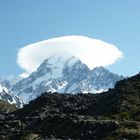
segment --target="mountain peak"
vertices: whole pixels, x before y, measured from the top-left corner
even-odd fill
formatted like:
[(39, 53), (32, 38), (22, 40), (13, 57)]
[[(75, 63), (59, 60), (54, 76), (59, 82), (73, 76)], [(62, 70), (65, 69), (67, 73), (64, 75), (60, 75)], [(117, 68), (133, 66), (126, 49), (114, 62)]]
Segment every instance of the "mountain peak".
[(86, 64), (82, 63), (82, 61), (74, 56), (66, 53), (63, 55), (53, 55), (46, 59), (44, 61), (38, 68), (35, 72), (32, 73), (29, 77), (22, 80), (17, 83), (12, 89), (13, 92), (20, 96), (26, 103), (34, 99), (44, 92), (49, 92), (70, 93), (99, 93), (108, 90), (109, 88), (113, 88), (117, 80), (119, 80), (123, 78), (119, 76), (110, 72), (104, 68), (102, 67), (96, 68), (92, 70), (90, 70)]
[(75, 57), (70, 55), (55, 55), (53, 56), (48, 57), (50, 58), (45, 59), (45, 60), (40, 66), (37, 70), (39, 73), (41, 70), (41, 74), (43, 72), (45, 74), (49, 75), (48, 78), (50, 78), (55, 79), (63, 76), (63, 70), (65, 66), (70, 66), (77, 62), (78, 60), (79, 59)]

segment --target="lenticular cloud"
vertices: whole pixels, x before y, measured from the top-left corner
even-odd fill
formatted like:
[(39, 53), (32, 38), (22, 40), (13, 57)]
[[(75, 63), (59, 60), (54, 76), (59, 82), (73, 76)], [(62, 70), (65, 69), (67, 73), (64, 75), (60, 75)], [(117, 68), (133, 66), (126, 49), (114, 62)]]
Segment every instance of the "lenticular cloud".
[(67, 53), (79, 58), (82, 62), (86, 64), (90, 69), (94, 69), (96, 67), (103, 66), (107, 66), (112, 64), (116, 62), (115, 61), (121, 58), (122, 58), (122, 52), (115, 46), (111, 44), (105, 42), (101, 40), (89, 38), (90, 37), (80, 36), (65, 36), (63, 37), (59, 37), (42, 41), (37, 43), (31, 44), (20, 49), (18, 53), (17, 64), (18, 62), (19, 66), (25, 70), (25, 72), (29, 74), (36, 70), (43, 61), (47, 58), (53, 55), (62, 54), (60, 55), (67, 54)]

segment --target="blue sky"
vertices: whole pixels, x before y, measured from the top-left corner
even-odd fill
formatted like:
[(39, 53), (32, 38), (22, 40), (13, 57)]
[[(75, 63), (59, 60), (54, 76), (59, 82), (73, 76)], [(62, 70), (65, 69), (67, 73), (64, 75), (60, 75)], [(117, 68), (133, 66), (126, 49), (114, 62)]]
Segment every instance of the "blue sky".
[(23, 1), (15, 0), (10, 1), (8, 0), (0, 0), (0, 75), (6, 75), (13, 74), (17, 75), (23, 72), (17, 64), (16, 61), (17, 57), (17, 53), (20, 48), (31, 43), (37, 42), (43, 40), (55, 37), (67, 35), (81, 35), (88, 36), (92, 38), (100, 39), (109, 43), (116, 45), (124, 54), (124, 58), (113, 65), (108, 67), (107, 68), (113, 72), (127, 76), (134, 75), (140, 71), (140, 19), (140, 0), (75, 0), (21, 0)]

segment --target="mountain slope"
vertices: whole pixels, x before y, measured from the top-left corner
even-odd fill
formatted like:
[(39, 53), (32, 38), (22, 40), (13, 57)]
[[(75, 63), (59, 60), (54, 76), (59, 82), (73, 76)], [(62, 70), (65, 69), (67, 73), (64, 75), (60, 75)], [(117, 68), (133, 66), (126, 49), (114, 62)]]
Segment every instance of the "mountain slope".
[(16, 95), (12, 93), (5, 87), (0, 84), (0, 100), (6, 101), (7, 102), (11, 104), (14, 104), (19, 108), (23, 107), (24, 103), (24, 102), (19, 99)]
[[(26, 105), (20, 110), (18, 110), (13, 114), (7, 115), (8, 122), (4, 120), (0, 122), (5, 125), (9, 127), (2, 127), (2, 130), (4, 130), (6, 138), (13, 139), (20, 139), (18, 140), (27, 139), (31, 140), (36, 139), (66, 139), (64, 140), (73, 139), (71, 140), (78, 139), (85, 140), (83, 139), (94, 140), (119, 140), (123, 139), (132, 140), (140, 139), (140, 92), (140, 74), (139, 74), (130, 78), (117, 82), (115, 88), (110, 90), (107, 92), (99, 94), (69, 94), (49, 93), (45, 93), (33, 101)], [(0, 139), (2, 135), (0, 131)], [(14, 115), (14, 117), (10, 116)], [(13, 130), (13, 126), (15, 126)]]
[(11, 104), (6, 101), (4, 101), (0, 99), (0, 114), (5, 113), (13, 112), (13, 111), (17, 110), (17, 106), (16, 108), (15, 104)]
[(7, 76), (0, 76), (0, 84), (4, 86), (5, 87), (10, 90), (12, 87), (14, 85), (20, 81), (21, 79), (22, 81), (22, 78), (17, 76), (11, 75)]
[(49, 93), (45, 93), (43, 94), (34, 101), (32, 101), (22, 109), (20, 111), (23, 117), (27, 115), (28, 116), (35, 114), (36, 110), (38, 110), (38, 113), (44, 111), (41, 109), (46, 107), (49, 109), (45, 111), (53, 110), (55, 108), (56, 112), (65, 113), (69, 114), (72, 113), (79, 115), (98, 116), (102, 116), (111, 117), (114, 115), (118, 115), (119, 118), (120, 113), (127, 112), (132, 120), (139, 121), (140, 119), (140, 118), (138, 118), (140, 111), (140, 74), (139, 74), (129, 78), (125, 79), (117, 82), (114, 89), (110, 89), (109, 91), (101, 93), (102, 94), (94, 94), (88, 93), (90, 94), (81, 94), (83, 93), (77, 94), (65, 94), (53, 93), (55, 94)]
[(113, 88), (117, 80), (123, 79), (123, 77), (112, 73), (102, 67), (96, 68), (93, 70), (91, 70), (77, 58), (73, 56), (69, 55), (68, 56), (62, 55), (63, 56), (57, 55), (56, 56), (52, 56), (45, 60), (36, 71), (32, 73), (29, 77), (22, 80), (13, 86), (12, 91), (15, 93), (26, 102), (30, 102), (29, 101), (34, 99), (40, 95), (44, 92), (49, 92), (70, 93), (81, 93), (79, 92), (86, 93), (91, 92), (93, 93), (97, 93), (108, 90), (109, 88)]

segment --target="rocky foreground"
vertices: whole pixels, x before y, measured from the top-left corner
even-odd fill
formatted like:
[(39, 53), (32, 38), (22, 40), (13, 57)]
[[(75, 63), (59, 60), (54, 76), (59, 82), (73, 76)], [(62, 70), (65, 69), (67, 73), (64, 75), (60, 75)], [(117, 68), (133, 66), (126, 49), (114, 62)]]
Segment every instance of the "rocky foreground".
[(123, 139), (132, 140), (136, 140), (140, 139), (140, 74), (132, 77), (121, 81), (117, 83), (114, 89), (111, 89), (107, 92), (99, 94), (78, 94), (74, 95), (70, 94), (45, 93), (39, 97), (35, 100), (24, 106), (22, 109), (14, 111), (13, 109), (5, 108), (1, 108), (0, 115), (0, 140), (50, 140), (60, 139), (67, 140), (125, 140)]

